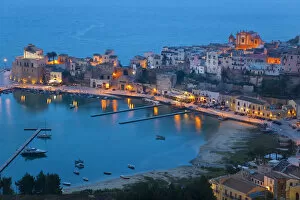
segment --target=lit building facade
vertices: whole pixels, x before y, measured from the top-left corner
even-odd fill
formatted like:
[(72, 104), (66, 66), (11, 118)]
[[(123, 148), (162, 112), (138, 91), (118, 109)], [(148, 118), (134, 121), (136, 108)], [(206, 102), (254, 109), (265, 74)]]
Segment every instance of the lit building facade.
[(211, 186), (215, 196), (216, 196), (217, 200), (234, 199), (247, 200), (251, 200), (260, 197), (264, 197), (265, 195), (266, 189), (260, 186), (258, 186), (251, 182), (243, 179), (240, 177), (234, 175), (232, 176), (225, 176), (210, 180)]
[(238, 33), (237, 33), (235, 41), (236, 47), (236, 49), (240, 49), (245, 50), (250, 49), (257, 48), (264, 44), (259, 34), (255, 32), (251, 31), (242, 31)]
[(44, 75), (45, 67), (47, 62), (47, 58), (43, 56), (43, 50), (38, 48), (31, 44), (28, 45), (28, 46), (24, 48), (24, 52), (23, 56), (17, 56), (15, 60), (12, 65), (12, 74), (11, 79), (15, 81), (26, 83), (30, 83), (34, 84), (39, 83), (43, 83), (44, 79)]

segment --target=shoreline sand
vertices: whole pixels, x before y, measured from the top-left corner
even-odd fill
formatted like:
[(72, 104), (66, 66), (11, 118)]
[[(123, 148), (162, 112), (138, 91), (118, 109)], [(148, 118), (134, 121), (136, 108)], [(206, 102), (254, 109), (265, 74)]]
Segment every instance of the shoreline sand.
[(155, 170), (143, 173), (133, 174), (135, 175), (127, 176), (131, 178), (127, 180), (119, 178), (115, 178), (108, 180), (101, 181), (84, 185), (65, 188), (63, 188), (63, 192), (64, 194), (68, 194), (89, 189), (93, 190), (116, 189), (121, 189), (128, 185), (143, 181), (145, 181), (147, 177), (151, 177), (149, 178), (164, 180), (168, 182), (172, 182), (174, 180), (184, 178), (191, 178), (198, 177), (206, 173), (207, 172), (199, 168), (192, 166), (182, 166), (176, 168), (165, 170)]

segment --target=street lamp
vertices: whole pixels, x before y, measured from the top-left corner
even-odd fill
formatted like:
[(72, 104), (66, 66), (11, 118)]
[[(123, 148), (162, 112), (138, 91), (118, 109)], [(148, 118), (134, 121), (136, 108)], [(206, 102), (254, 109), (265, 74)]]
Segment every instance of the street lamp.
[(6, 68), (6, 64), (8, 60), (6, 59), (8, 58), (4, 58), (3, 60), (4, 64), (4, 68)]

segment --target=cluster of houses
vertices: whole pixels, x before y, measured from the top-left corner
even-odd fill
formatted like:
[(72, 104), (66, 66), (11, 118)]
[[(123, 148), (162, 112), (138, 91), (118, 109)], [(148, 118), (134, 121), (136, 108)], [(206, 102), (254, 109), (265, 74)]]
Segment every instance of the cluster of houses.
[(257, 75), (264, 75), (277, 76), (281, 74), (300, 74), (300, 37), (298, 36), (290, 42), (273, 41), (267, 44), (263, 41), (258, 33), (251, 31), (240, 31), (234, 37), (231, 33), (227, 44), (213, 44), (201, 46), (164, 47), (159, 55), (152, 52), (145, 53), (144, 56), (136, 56), (132, 59), (131, 66), (139, 65), (145, 68), (147, 67), (151, 69), (164, 68), (185, 66), (186, 72), (191, 73), (213, 75), (218, 79), (221, 80), (222, 76), (222, 71), (227, 69), (236, 70), (244, 70)]
[[(24, 48), (23, 55), (16, 58), (12, 65), (11, 79), (21, 83), (58, 85), (63, 84), (78, 84), (96, 88), (126, 90), (134, 92), (150, 92), (165, 95), (178, 101), (193, 102), (211, 105), (221, 105), (239, 113), (265, 118), (277, 119), (284, 117), (300, 117), (299, 100), (274, 100), (258, 98), (254, 91), (255, 87), (261, 85), (264, 78), (276, 77), (284, 74), (292, 79), (295, 85), (300, 84), (300, 36), (288, 42), (273, 41), (269, 43), (264, 42), (258, 33), (251, 31), (241, 31), (235, 35), (230, 35), (227, 44), (212, 44), (200, 46), (164, 47), (159, 55), (149, 51), (142, 56), (135, 56), (130, 62), (130, 66), (122, 67), (118, 58), (114, 51), (110, 49), (101, 54), (96, 53), (92, 57), (78, 58), (63, 54), (57, 55), (53, 52), (45, 55), (42, 49), (30, 44)], [(175, 86), (179, 79), (177, 71), (183, 71), (187, 74), (194, 74), (205, 77), (206, 82), (189, 79), (182, 84), (181, 91), (175, 91)], [(143, 71), (147, 71), (147, 76), (155, 77), (153, 83), (139, 84), (138, 77), (146, 75)], [(225, 82), (224, 72), (229, 72), (233, 74), (227, 75), (234, 82)], [(238, 77), (242, 77), (242, 81), (247, 77), (248, 83), (238, 84)], [(218, 86), (214, 85), (210, 81), (218, 82)]]
[(256, 165), (250, 168), (248, 167), (243, 167), (243, 169), (236, 174), (223, 176), (216, 178), (210, 180), (212, 187), (214, 193), (218, 200), (228, 200), (235, 199), (242, 200), (263, 199), (267, 199), (267, 193), (272, 193), (273, 199), (296, 200), (300, 200), (300, 167), (299, 165), (300, 155), (298, 152), (295, 157), (290, 158), (279, 161), (277, 160), (270, 160), (269, 162), (256, 166)]

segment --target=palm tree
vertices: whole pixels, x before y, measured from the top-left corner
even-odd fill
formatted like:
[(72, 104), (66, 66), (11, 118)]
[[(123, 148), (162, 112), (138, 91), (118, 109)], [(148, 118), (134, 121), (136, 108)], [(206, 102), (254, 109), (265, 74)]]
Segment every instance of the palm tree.
[(53, 56), (52, 57), (53, 53), (52, 55), (53, 52), (49, 52), (46, 54), (48, 58), (48, 61), (50, 61)]
[(51, 52), (52, 56), (52, 60), (54, 61), (57, 56), (57, 53), (55, 52)]

